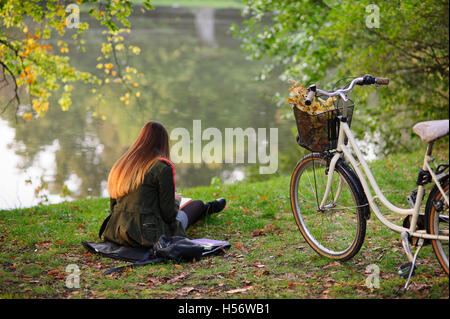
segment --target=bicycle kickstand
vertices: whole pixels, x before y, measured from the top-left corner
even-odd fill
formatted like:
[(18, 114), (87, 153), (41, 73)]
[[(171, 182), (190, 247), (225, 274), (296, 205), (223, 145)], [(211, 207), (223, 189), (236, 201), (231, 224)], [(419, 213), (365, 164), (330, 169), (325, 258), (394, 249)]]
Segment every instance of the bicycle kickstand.
[(403, 289), (403, 293), (406, 293), (408, 287), (412, 276), (414, 274), (414, 270), (417, 269), (416, 262), (419, 253), (424, 243), (424, 239), (420, 238), (418, 241), (416, 250), (414, 256), (412, 255), (411, 248), (409, 241), (409, 235), (406, 231), (401, 234), (402, 245), (405, 252), (408, 258), (409, 262), (400, 266), (399, 273), (403, 278), (408, 279)]

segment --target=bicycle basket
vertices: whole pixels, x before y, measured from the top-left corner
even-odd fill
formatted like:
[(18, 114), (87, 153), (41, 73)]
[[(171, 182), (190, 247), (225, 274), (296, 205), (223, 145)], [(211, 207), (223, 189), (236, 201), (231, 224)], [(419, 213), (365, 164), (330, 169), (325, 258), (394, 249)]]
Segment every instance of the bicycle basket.
[(347, 107), (347, 122), (350, 127), (353, 113), (354, 105), (353, 101), (350, 100), (345, 102), (339, 97), (334, 103), (335, 109), (312, 115), (292, 105), (296, 122), (298, 132), (297, 143), (301, 146), (313, 152), (321, 152), (331, 150), (337, 148), (337, 142), (340, 122), (337, 117), (343, 115), (344, 105)]

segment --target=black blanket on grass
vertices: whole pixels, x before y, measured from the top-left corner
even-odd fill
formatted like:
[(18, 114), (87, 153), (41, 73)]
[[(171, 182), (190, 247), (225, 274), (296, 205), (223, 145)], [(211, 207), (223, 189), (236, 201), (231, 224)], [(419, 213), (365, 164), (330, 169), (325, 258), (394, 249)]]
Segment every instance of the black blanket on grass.
[(171, 260), (178, 261), (199, 260), (204, 256), (221, 254), (225, 252), (225, 249), (229, 249), (231, 245), (225, 241), (220, 241), (209, 239), (190, 239), (176, 236), (170, 237), (162, 235), (156, 244), (151, 248), (139, 248), (123, 246), (108, 241), (100, 242), (82, 242), (82, 245), (91, 252), (99, 254), (105, 257), (132, 262), (134, 264), (119, 267), (108, 270), (103, 274), (107, 274), (130, 267), (142, 266), (153, 263), (164, 262)]

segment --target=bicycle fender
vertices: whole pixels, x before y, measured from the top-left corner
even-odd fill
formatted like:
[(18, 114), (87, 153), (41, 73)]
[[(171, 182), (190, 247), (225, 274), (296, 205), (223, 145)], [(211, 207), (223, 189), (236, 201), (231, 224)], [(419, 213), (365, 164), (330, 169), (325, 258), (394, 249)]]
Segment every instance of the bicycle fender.
[(336, 165), (339, 165), (348, 176), (349, 178), (354, 184), (356, 186), (358, 195), (360, 200), (366, 205), (363, 209), (364, 209), (364, 216), (366, 220), (366, 221), (370, 219), (371, 213), (369, 203), (364, 191), (364, 189), (359, 178), (355, 172), (346, 161), (341, 158), (337, 161)]

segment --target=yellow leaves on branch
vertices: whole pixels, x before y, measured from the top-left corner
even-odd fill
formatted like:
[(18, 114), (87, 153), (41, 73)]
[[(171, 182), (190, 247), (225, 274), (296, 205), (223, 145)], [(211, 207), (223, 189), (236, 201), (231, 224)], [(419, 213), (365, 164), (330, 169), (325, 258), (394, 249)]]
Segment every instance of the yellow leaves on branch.
[(123, 50), (125, 46), (124, 45), (123, 43), (119, 43), (121, 44), (117, 44), (115, 47), (116, 50), (119, 51)]
[(136, 46), (131, 45), (128, 47), (135, 55), (139, 55), (141, 51), (141, 49), (140, 48)]
[[(113, 31), (112, 29), (105, 31), (105, 37), (109, 40), (101, 45), (101, 53), (94, 65), (103, 72), (104, 80), (89, 72), (82, 72), (71, 67), (69, 56), (69, 47), (67, 41), (56, 39), (57, 44), (48, 44), (56, 30), (62, 37), (66, 31), (66, 5), (53, 1), (48, 1), (47, 11), (41, 15), (46, 18), (40, 25), (32, 24), (27, 25), (21, 14), (33, 16), (20, 6), (14, 7), (15, 1), (6, 1), (0, 13), (1, 25), (6, 29), (15, 28), (17, 32), (22, 32), (21, 36), (5, 38), (8, 44), (0, 44), (0, 59), (10, 66), (15, 75), (17, 87), (26, 87), (29, 93), (27, 109), (22, 113), (22, 117), (27, 120), (44, 115), (49, 109), (49, 97), (65, 84), (80, 81), (94, 85), (101, 85), (105, 83), (123, 83), (130, 92), (123, 95), (120, 100), (129, 105), (131, 98), (139, 98), (142, 92), (131, 92), (129, 88), (138, 88), (143, 84), (137, 80), (143, 76), (133, 68), (121, 65), (116, 61), (121, 61), (120, 56), (130, 54), (139, 55), (141, 51), (140, 47), (127, 44), (127, 36), (131, 31), (126, 23), (122, 24), (126, 27)], [(56, 99), (64, 112), (71, 106), (71, 96), (72, 86), (66, 85), (63, 92)], [(121, 11), (122, 5), (120, 0), (111, 0), (118, 5), (105, 12), (98, 10), (98, 17), (127, 13)], [(84, 35), (81, 31), (71, 35), (76, 44), (85, 44), (84, 39), (77, 38)], [(87, 30), (89, 26), (87, 22), (81, 22), (79, 31)], [(41, 12), (36, 12), (37, 22), (40, 22)], [(72, 0), (80, 5), (82, 0)]]
[(48, 110), (49, 102), (47, 101), (43, 101), (43, 99), (41, 98), (39, 99), (33, 99), (32, 102), (32, 108), (37, 112), (41, 114), (47, 111)]
[[(102, 55), (97, 58), (98, 63), (95, 68), (103, 70), (106, 75), (110, 75), (112, 77), (105, 77), (103, 83), (107, 84), (112, 83), (123, 84), (137, 88), (141, 85), (136, 78), (141, 76), (134, 67), (126, 66), (121, 73), (121, 66), (110, 63), (104, 63), (114, 57), (115, 61), (121, 54), (127, 54), (127, 52), (131, 52), (136, 55), (140, 55), (141, 49), (137, 46), (124, 44), (126, 34), (132, 31), (128, 28), (123, 28), (115, 31), (109, 30), (102, 31), (104, 35), (106, 35), (107, 42), (102, 44), (101, 51)], [(119, 99), (127, 105), (130, 103), (130, 97), (126, 94)], [(136, 99), (140, 97), (141, 93), (139, 92), (135, 94)], [(117, 69), (113, 68), (117, 65)]]
[(60, 47), (60, 52), (63, 53), (68, 53), (69, 51), (68, 46), (67, 48), (67, 43), (66, 43), (61, 40), (59, 42), (58, 40), (57, 46)]
[[(22, 81), (27, 84), (31, 84), (35, 82), (36, 82), (36, 77), (34, 72), (31, 66), (27, 66), (20, 74), (19, 76)], [(19, 82), (18, 84), (20, 84)]]
[(124, 105), (128, 105), (130, 101), (130, 95), (127, 91), (124, 96), (120, 97), (120, 101), (122, 101), (126, 104)]
[(108, 58), (110, 53), (112, 50), (112, 44), (110, 43), (102, 43), (101, 51), (103, 55), (107, 58)]
[(131, 73), (136, 74), (137, 72), (137, 70), (135, 68), (127, 66), (125, 69), (126, 74), (127, 73)]
[(64, 88), (64, 92), (63, 92), (61, 97), (58, 101), (63, 111), (67, 111), (69, 108), (71, 104), (71, 91), (73, 90), (73, 86), (71, 85), (65, 85)]
[(51, 48), (51, 46), (45, 46), (47, 45), (42, 46), (34, 40), (40, 38), (36, 35), (26, 34), (27, 38), (22, 41), (20, 54), (21, 58), (24, 58), (29, 55), (33, 53), (41, 53), (47, 49), (47, 48)]

